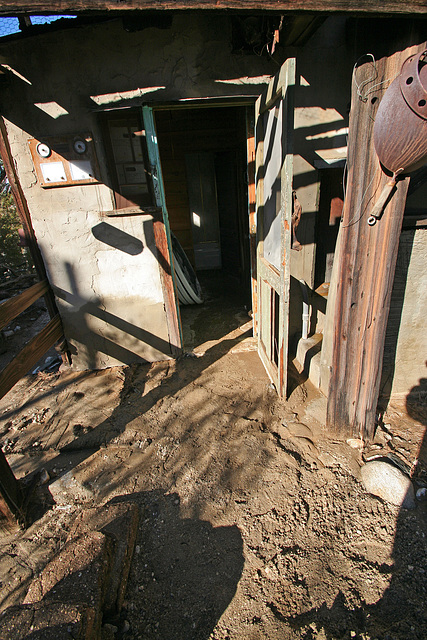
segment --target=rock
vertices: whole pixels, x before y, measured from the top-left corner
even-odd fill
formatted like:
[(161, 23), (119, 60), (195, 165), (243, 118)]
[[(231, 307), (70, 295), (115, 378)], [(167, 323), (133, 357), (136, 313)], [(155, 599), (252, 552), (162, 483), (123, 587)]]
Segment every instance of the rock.
[(305, 438), (313, 439), (313, 434), (310, 428), (306, 425), (302, 423), (294, 421), (286, 424), (284, 423), (275, 426), (275, 431), (281, 439), (289, 439), (290, 437)]
[(300, 422), (290, 422), (286, 425), (292, 435), (293, 436), (298, 437), (313, 438), (313, 434), (311, 429), (305, 424)]
[(423, 488), (419, 488), (416, 493), (416, 498), (420, 501), (426, 500), (427, 498), (427, 488), (425, 487), (421, 487)]
[(362, 450), (364, 445), (363, 440), (355, 438), (350, 438), (346, 440), (346, 442), (351, 448), (360, 450), (361, 451)]
[(101, 640), (115, 640), (117, 632), (118, 632), (118, 627), (108, 623), (107, 623), (103, 625), (101, 632)]
[(94, 495), (93, 491), (83, 484), (73, 471), (69, 471), (52, 483), (49, 488), (51, 494), (56, 503), (61, 505), (72, 504), (76, 502), (89, 502), (94, 499)]
[(414, 489), (411, 480), (401, 471), (388, 462), (378, 460), (369, 462), (362, 467), (360, 471), (363, 484), (366, 490), (370, 493), (381, 498), (389, 503), (409, 509), (415, 508), (415, 500)]

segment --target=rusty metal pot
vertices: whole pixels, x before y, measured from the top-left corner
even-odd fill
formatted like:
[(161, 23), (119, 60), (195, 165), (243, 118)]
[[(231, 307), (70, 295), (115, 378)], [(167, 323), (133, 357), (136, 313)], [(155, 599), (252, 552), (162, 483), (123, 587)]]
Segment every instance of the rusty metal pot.
[(369, 225), (375, 224), (396, 183), (397, 176), (416, 170), (427, 162), (427, 49), (422, 52), (411, 56), (403, 63), (400, 75), (393, 81), (386, 91), (377, 112), (373, 133), (375, 150), (382, 165), (394, 175), (384, 188), (368, 220)]

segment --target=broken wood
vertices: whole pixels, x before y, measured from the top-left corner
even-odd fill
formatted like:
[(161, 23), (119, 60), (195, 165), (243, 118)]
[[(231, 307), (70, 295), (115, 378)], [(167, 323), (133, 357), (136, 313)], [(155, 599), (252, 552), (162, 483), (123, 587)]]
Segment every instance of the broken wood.
[(54, 3), (43, 0), (8, 0), (0, 7), (0, 15), (14, 15), (18, 13), (47, 13), (51, 14), (82, 13), (89, 14), (94, 11), (153, 10), (221, 10), (230, 9), (246, 11), (251, 11), (298, 12), (347, 12), (357, 14), (363, 13), (378, 14), (427, 14), (427, 6), (424, 0), (384, 0), (380, 3), (376, 0), (283, 0), (279, 1), (275, 0), (119, 0), (63, 0), (59, 3)]
[[(36, 270), (40, 280), (47, 280), (47, 276), (42, 256), (38, 246), (29, 211), (26, 199), (23, 192), (16, 170), (8, 138), (4, 119), (0, 115), (0, 154), (15, 203), (17, 211), (21, 219), (24, 230), (26, 243), (29, 248)], [(53, 318), (58, 312), (53, 292), (49, 286), (45, 294), (45, 302), (51, 318)]]
[(0, 374), (0, 398), (2, 398), (37, 362), (46, 352), (50, 348), (63, 336), (62, 324), (59, 315), (56, 315), (31, 341), (27, 343), (21, 351), (3, 370)]
[(43, 295), (48, 291), (49, 286), (46, 279), (37, 283), (27, 289), (20, 294), (0, 304), (0, 330), (6, 326), (15, 318), (24, 311)]
[(146, 132), (148, 154), (151, 167), (152, 188), (157, 208), (152, 210), (153, 220), (153, 228), (163, 292), (169, 336), (169, 341), (172, 357), (178, 358), (182, 351), (182, 341), (179, 311), (177, 303), (177, 292), (172, 271), (171, 263), (173, 259), (168, 214), (166, 206), (162, 173), (152, 110), (144, 106), (144, 124)]
[(366, 223), (375, 201), (389, 179), (382, 170), (373, 145), (373, 125), (380, 100), (391, 80), (397, 76), (405, 59), (414, 52), (423, 50), (424, 45), (399, 51), (376, 62), (376, 75), (374, 79), (372, 62), (369, 58), (355, 69), (353, 80), (348, 153), (349, 174), (340, 234), (340, 248), (335, 257), (338, 262), (336, 273), (337, 293), (335, 311), (332, 369), (329, 386), (327, 418), (328, 426), (343, 435), (358, 435), (369, 439), (374, 433), (385, 337), (399, 241), (409, 179), (398, 180), (394, 193), (374, 227)]
[(20, 523), (22, 516), (22, 496), (20, 487), (10, 467), (2, 450), (0, 448), (0, 512), (7, 521), (8, 526), (13, 527)]

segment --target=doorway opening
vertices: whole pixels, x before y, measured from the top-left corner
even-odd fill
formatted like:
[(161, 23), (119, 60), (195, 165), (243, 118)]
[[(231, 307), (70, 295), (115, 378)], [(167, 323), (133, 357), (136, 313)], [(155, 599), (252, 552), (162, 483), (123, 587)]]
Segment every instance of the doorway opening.
[(161, 109), (155, 111), (156, 130), (170, 227), (194, 269), (202, 288), (203, 304), (180, 305), (184, 349), (190, 350), (210, 340), (218, 339), (249, 320), (248, 312), (251, 308), (251, 270), (250, 265), (247, 160), (247, 108), (243, 106)]

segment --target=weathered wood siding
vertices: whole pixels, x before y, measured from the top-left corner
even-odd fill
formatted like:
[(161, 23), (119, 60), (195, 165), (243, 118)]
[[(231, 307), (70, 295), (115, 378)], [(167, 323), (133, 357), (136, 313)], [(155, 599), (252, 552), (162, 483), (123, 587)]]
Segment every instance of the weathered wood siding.
[(381, 217), (375, 226), (368, 226), (367, 219), (374, 204), (389, 178), (382, 170), (373, 146), (372, 130), (380, 98), (391, 79), (397, 76), (405, 59), (412, 53), (424, 49), (424, 44), (394, 53), (376, 62), (376, 79), (373, 87), (372, 63), (368, 60), (357, 68), (353, 81), (352, 105), (349, 136), (349, 174), (341, 229), (340, 250), (337, 256), (335, 317), (332, 365), (328, 401), (328, 425), (340, 432), (370, 437), (374, 433), (385, 337), (396, 259), (409, 179), (400, 180)]

